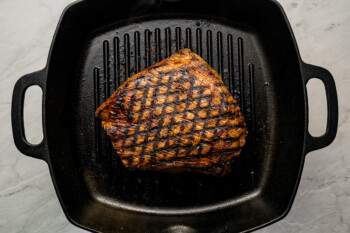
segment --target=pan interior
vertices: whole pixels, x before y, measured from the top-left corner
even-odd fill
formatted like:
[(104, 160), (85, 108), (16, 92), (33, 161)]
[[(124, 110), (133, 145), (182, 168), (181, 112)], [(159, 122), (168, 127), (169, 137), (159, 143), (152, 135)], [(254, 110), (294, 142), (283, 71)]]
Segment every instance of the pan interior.
[[(79, 155), (85, 181), (91, 193), (95, 198), (113, 203), (123, 203), (148, 207), (187, 208), (205, 206), (239, 199), (260, 191), (265, 183), (273, 150), (267, 141), (273, 141), (275, 117), (274, 87), (267, 60), (258, 33), (248, 26), (200, 17), (191, 19), (178, 17), (165, 19), (146, 18), (130, 20), (103, 28), (94, 32), (86, 41), (80, 61), (78, 81), (74, 84), (78, 93), (76, 101), (76, 115), (74, 125), (76, 134), (75, 140), (75, 154)], [(144, 171), (130, 171), (124, 168), (120, 160), (114, 151), (109, 140), (101, 126), (101, 122), (94, 117), (94, 112), (128, 77), (162, 60), (181, 48), (189, 48), (200, 56), (222, 76), (225, 84), (239, 103), (246, 121), (249, 134), (241, 156), (237, 158), (232, 166), (232, 172), (221, 178), (195, 173), (184, 173), (174, 174)]]

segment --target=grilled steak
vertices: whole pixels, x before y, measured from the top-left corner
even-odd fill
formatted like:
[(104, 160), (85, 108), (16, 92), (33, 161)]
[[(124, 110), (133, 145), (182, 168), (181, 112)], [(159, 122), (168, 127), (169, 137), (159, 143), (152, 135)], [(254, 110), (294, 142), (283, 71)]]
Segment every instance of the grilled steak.
[(136, 74), (129, 79), (97, 109), (95, 115), (102, 120), (102, 125), (110, 138), (114, 148), (125, 166), (130, 169), (137, 169), (176, 172), (191, 171), (220, 176), (230, 172), (230, 166), (234, 158), (239, 155), (244, 144), (247, 133), (246, 126), (238, 105), (223, 83), (221, 77), (200, 57), (187, 49), (183, 49), (164, 60)]

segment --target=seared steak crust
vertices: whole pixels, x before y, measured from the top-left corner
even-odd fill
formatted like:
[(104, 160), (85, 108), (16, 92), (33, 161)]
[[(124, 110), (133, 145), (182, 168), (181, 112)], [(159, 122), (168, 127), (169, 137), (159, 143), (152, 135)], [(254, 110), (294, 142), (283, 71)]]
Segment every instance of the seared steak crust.
[(164, 60), (136, 74), (129, 79), (97, 109), (95, 115), (102, 120), (102, 125), (112, 141), (113, 146), (125, 166), (130, 169), (140, 169), (176, 172), (191, 171), (200, 172), (213, 175), (223, 175), (230, 171), (230, 167), (234, 157), (239, 155), (244, 144), (247, 133), (246, 126), (239, 107), (236, 101), (229, 92), (223, 83), (221, 77), (200, 57), (187, 49), (183, 49)]

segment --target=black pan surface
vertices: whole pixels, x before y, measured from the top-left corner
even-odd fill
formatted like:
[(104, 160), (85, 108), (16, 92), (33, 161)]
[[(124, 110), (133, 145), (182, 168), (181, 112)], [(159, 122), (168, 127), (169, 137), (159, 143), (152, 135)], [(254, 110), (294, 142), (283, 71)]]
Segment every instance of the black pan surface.
[[(306, 64), (301, 61), (293, 35), (282, 10), (276, 2), (268, 0), (260, 1), (141, 1), (102, 1), (84, 0), (69, 6), (63, 14), (53, 42), (47, 66), (44, 70), (21, 77), (14, 90), (12, 115), (14, 136), (17, 147), (25, 154), (48, 161), (57, 193), (68, 219), (78, 226), (94, 231), (115, 232), (235, 232), (252, 230), (277, 220), (286, 215), (293, 201), (303, 167), (304, 157), (307, 152), (327, 146), (333, 141), (337, 130), (338, 110), (335, 85), (331, 74), (325, 69)], [(239, 102), (246, 120), (249, 133), (246, 145), (241, 155), (232, 166), (232, 172), (222, 178), (193, 173), (173, 174), (153, 172), (132, 172), (125, 169), (111, 147), (110, 143), (93, 112), (130, 76), (160, 61), (182, 48), (189, 48), (198, 54), (222, 76), (227, 87)], [(44, 91), (43, 110), (44, 141), (35, 147), (26, 141), (22, 122), (23, 97), (26, 89), (32, 85), (39, 85)], [(322, 79), (326, 87), (328, 106), (327, 132), (319, 138), (312, 138), (308, 132), (307, 94), (305, 86), (308, 80), (313, 77)]]

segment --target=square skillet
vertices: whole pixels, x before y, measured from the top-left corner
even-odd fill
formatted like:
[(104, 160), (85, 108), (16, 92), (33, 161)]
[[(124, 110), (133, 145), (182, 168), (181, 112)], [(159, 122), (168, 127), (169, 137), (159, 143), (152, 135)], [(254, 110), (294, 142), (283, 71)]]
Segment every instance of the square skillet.
[[(13, 133), (16, 145), (20, 151), (27, 155), (44, 160), (48, 163), (59, 200), (67, 217), (73, 224), (92, 231), (105, 232), (184, 232), (188, 233), (203, 232), (236, 232), (253, 230), (279, 220), (288, 213), (298, 186), (306, 153), (329, 145), (335, 137), (337, 129), (338, 109), (335, 85), (331, 74), (325, 69), (302, 63), (292, 31), (281, 7), (274, 0), (246, 1), (203, 0), (169, 1), (112, 1), (83, 0), (70, 5), (63, 14), (54, 38), (46, 69), (22, 77), (15, 85), (12, 108)], [(222, 77), (227, 87), (239, 102), (246, 120), (249, 133), (248, 141), (242, 154), (235, 162), (231, 173), (222, 178), (216, 178), (200, 174), (172, 174), (152, 172), (130, 172), (123, 167), (94, 114), (95, 109), (130, 76), (169, 56), (177, 50), (185, 47), (190, 48), (204, 58)], [(23, 124), (23, 100), (26, 89), (32, 85), (39, 85), (43, 90), (43, 118), (44, 140), (38, 145), (31, 145), (25, 140)], [(308, 132), (308, 118), (306, 84), (310, 78), (319, 78), (325, 83), (328, 108), (327, 132), (322, 137), (314, 138)]]

